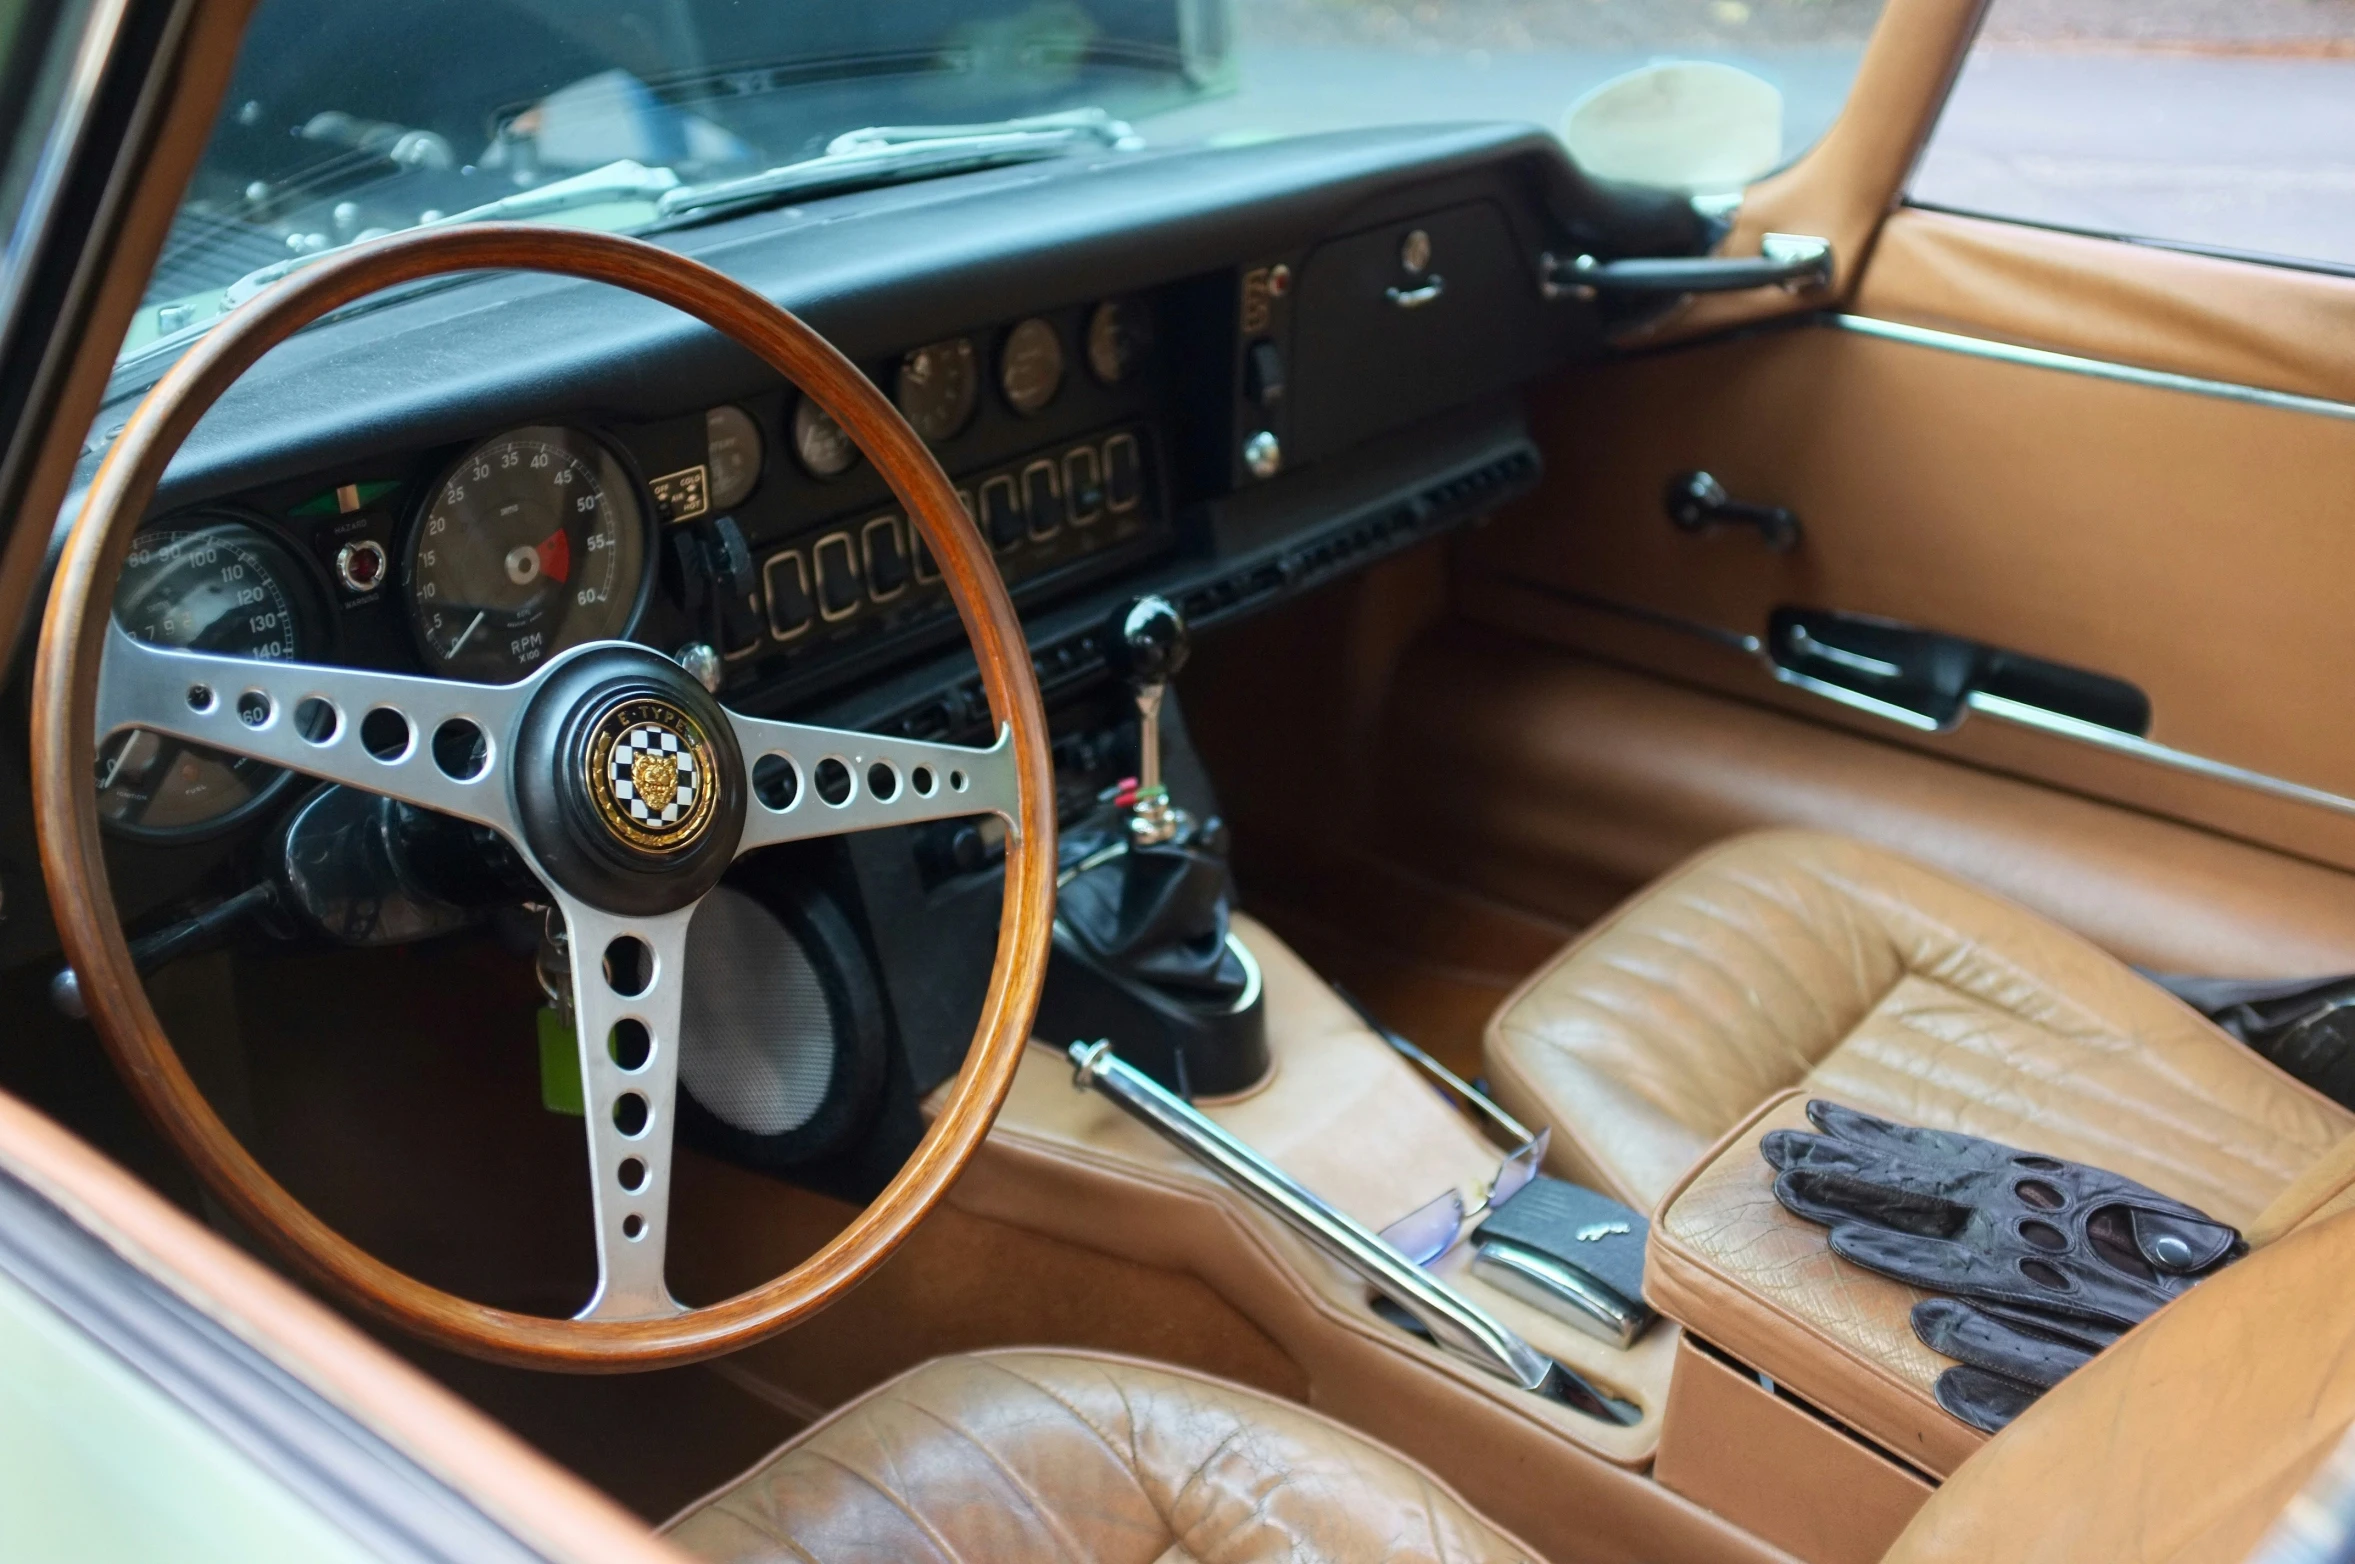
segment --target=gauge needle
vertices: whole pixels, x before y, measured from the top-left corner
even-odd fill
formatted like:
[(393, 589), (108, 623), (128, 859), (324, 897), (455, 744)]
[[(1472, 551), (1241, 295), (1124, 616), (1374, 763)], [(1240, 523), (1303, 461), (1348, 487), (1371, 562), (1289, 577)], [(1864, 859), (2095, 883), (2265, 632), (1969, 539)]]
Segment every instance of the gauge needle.
[(445, 658), (454, 658), (487, 616), (487, 609), (478, 612), (465, 628), (449, 645), (443, 654)]

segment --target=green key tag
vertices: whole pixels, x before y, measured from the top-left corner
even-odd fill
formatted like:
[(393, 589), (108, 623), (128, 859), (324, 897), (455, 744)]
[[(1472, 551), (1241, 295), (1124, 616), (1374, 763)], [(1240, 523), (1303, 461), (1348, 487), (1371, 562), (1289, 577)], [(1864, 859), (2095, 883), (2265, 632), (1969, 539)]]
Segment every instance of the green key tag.
[(543, 1106), (548, 1112), (575, 1117), (584, 1117), (585, 1109), (575, 1030), (554, 1006), (543, 1006), (536, 1012), (540, 1068), (540, 1087)]

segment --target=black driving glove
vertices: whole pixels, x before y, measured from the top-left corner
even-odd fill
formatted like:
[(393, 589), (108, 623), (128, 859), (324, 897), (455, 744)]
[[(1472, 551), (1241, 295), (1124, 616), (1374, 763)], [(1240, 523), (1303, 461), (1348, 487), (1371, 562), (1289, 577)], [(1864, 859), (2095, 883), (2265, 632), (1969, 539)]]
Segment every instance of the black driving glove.
[(1830, 1228), (1830, 1247), (1839, 1257), (1935, 1294), (1912, 1311), (1913, 1328), (1926, 1345), (1959, 1361), (1936, 1384), (1940, 1404), (1963, 1420), (1991, 1432), (2134, 1324), (2247, 1249), (2236, 1229), (2117, 1174), (1965, 1135), (1897, 1124), (1817, 1099), (1806, 1110), (1820, 1134), (1783, 1130), (1765, 1136), (1761, 1153), (1776, 1170), (1775, 1195), (1793, 1213)]

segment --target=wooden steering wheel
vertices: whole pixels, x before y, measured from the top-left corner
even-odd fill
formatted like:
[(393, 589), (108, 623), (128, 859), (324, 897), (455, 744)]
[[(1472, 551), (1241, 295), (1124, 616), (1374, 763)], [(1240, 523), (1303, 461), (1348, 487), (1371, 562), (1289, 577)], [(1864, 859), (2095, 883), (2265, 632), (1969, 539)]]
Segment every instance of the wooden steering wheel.
[[(40, 852), (61, 937), (94, 1025), (143, 1106), (230, 1209), (321, 1282), (383, 1319), (458, 1351), (520, 1365), (595, 1371), (675, 1364), (730, 1352), (816, 1313), (877, 1267), (941, 1197), (988, 1132), (1024, 1050), (1049, 950), (1056, 855), (1048, 729), (1025, 638), (992, 556), (938, 464), (898, 412), (848, 360), (792, 314), (703, 265), (627, 237), (513, 225), (478, 225), (399, 235), (317, 263), (245, 305), (184, 357), (142, 401), (102, 466), (60, 558), (41, 633), (31, 722)], [(518, 684), (495, 686), (163, 649), (128, 637), (110, 611), (116, 579), (168, 462), (202, 414), (266, 351), (323, 314), (388, 286), (439, 275), (496, 268), (549, 272), (616, 285), (676, 307), (739, 342), (816, 401), (874, 462), (930, 547), (976, 654), (998, 741), (986, 751), (757, 719), (727, 711), (677, 665), (640, 646), (608, 641), (567, 650)], [(571, 1320), (525, 1315), (470, 1302), (400, 1273), (327, 1227), (263, 1169), (206, 1103), (160, 1025), (134, 968), (108, 888), (91, 767), (100, 739), (134, 726), (483, 823), (509, 840), (545, 883), (567, 931), (593, 1185), (598, 1281), (591, 1303)], [(787, 841), (981, 812), (1004, 816), (1009, 838), (997, 952), (974, 1041), (947, 1104), (899, 1175), (846, 1229), (789, 1273), (725, 1301), (688, 1310), (673, 1300), (664, 1277), (685, 944), (694, 909), (738, 855)], [(850, 796), (836, 804), (811, 783), (827, 760), (849, 771)], [(433, 743), (450, 724), (484, 736), (467, 767), (444, 768), (468, 746)]]

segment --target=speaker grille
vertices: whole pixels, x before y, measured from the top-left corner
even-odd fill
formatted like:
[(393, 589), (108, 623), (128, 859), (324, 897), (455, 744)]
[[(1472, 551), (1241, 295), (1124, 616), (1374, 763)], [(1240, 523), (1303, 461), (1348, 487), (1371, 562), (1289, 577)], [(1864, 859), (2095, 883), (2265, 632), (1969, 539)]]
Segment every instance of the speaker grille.
[(772, 912), (744, 893), (723, 885), (710, 893), (691, 924), (687, 946), (680, 1069), (683, 1084), (697, 1102), (730, 1127), (756, 1136), (775, 1136), (804, 1126), (824, 1103), (834, 1073), (836, 1020), (818, 975), (802, 946)]

